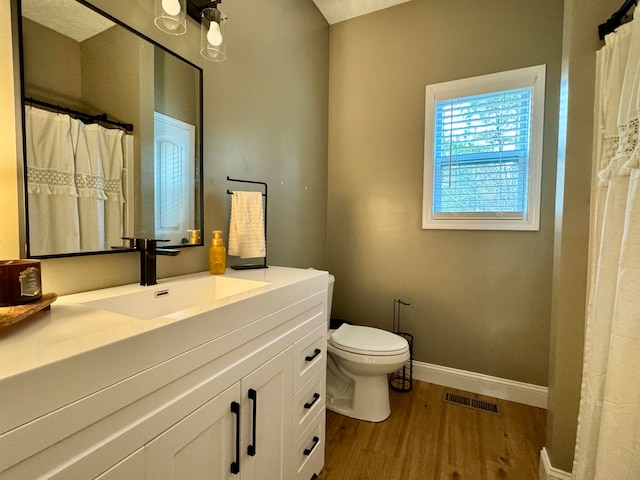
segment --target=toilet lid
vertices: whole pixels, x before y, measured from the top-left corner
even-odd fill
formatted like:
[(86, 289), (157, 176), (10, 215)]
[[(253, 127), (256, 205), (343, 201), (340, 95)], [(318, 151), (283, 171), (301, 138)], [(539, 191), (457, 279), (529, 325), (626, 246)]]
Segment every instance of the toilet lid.
[(330, 341), (333, 345), (339, 348), (357, 353), (379, 353), (389, 354), (400, 353), (407, 350), (408, 344), (404, 338), (390, 332), (375, 328), (363, 326), (357, 326), (346, 324), (342, 324), (331, 336)]

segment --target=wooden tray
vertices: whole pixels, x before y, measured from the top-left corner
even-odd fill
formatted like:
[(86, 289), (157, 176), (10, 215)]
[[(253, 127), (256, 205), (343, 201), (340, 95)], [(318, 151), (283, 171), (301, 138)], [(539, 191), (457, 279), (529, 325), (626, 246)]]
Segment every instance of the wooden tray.
[(25, 319), (34, 314), (50, 306), (57, 298), (57, 294), (53, 293), (44, 293), (38, 301), (26, 304), (6, 307), (0, 307), (0, 328), (13, 324)]

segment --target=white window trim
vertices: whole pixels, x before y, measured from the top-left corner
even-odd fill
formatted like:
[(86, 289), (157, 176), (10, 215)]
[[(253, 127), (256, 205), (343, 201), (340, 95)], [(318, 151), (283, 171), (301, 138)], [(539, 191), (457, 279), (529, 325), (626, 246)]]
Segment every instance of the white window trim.
[[(422, 229), (491, 230), (512, 230), (539, 231), (544, 111), (546, 65), (539, 65), (520, 69), (435, 84), (426, 86), (423, 200)], [(434, 139), (434, 125), (435, 105), (436, 101), (525, 87), (532, 87), (532, 110), (529, 154), (527, 210), (523, 219), (511, 219), (507, 216), (500, 218), (470, 219), (468, 214), (463, 218), (434, 218), (433, 211)]]

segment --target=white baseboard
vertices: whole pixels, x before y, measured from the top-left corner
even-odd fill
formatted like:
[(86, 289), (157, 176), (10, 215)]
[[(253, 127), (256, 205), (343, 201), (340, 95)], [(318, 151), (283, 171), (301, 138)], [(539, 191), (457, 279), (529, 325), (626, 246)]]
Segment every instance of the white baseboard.
[(551, 464), (545, 447), (543, 447), (540, 454), (539, 479), (542, 480), (572, 480), (572, 475), (564, 471), (553, 467)]
[(536, 385), (519, 382), (501, 378), (422, 362), (413, 361), (413, 378), (417, 380), (436, 384), (515, 402), (546, 409), (548, 396), (548, 388)]

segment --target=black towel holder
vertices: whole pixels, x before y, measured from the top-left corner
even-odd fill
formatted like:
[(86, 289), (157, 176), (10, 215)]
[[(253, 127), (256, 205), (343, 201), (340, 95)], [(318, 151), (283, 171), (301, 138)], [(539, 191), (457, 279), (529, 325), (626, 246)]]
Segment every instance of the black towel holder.
[[(229, 267), (235, 270), (242, 270), (257, 269), (268, 268), (267, 263), (267, 210), (268, 188), (267, 183), (258, 181), (235, 179), (228, 176), (226, 181), (261, 185), (264, 187), (264, 193), (262, 193), (264, 200), (264, 227), (265, 249), (265, 254), (262, 264), (254, 264), (237, 265)], [(227, 189), (227, 194), (231, 195), (233, 192)]]

